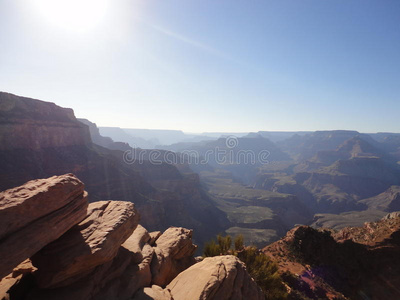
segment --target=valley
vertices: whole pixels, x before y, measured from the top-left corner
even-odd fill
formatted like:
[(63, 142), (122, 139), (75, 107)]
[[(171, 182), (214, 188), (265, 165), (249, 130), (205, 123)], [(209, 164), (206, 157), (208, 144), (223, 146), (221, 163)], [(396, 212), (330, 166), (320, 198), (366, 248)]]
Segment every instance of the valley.
[[(166, 140), (175, 141), (179, 138), (201, 140), (180, 142), (162, 146), (158, 149), (132, 148), (125, 137), (131, 137), (133, 141), (141, 139), (146, 131), (117, 129), (105, 131), (97, 128), (96, 124), (84, 119), (75, 119), (72, 110), (60, 108), (51, 103), (0, 93), (3, 108), (1, 112), (3, 148), (0, 163), (1, 188), (6, 189), (23, 183), (28, 180), (67, 173), (74, 173), (86, 183), (90, 201), (115, 198), (136, 203), (142, 215), (149, 216), (145, 224), (151, 231), (157, 228), (165, 229), (169, 226), (183, 226), (195, 229), (194, 241), (202, 244), (217, 234), (243, 235), (246, 244), (261, 247), (279, 239), (295, 225), (300, 224), (339, 229), (348, 226), (361, 226), (364, 222), (377, 220), (387, 213), (400, 209), (400, 166), (397, 162), (396, 154), (400, 146), (395, 134), (363, 134), (353, 131), (332, 131), (289, 133), (263, 132), (208, 139), (208, 135), (186, 136), (182, 133), (158, 130), (153, 135)], [(175, 157), (172, 163), (165, 159), (155, 163), (151, 157), (156, 152), (162, 158)], [(125, 161), (127, 150), (137, 158), (133, 163)], [(267, 154), (265, 161), (258, 160), (263, 151)], [(43, 142), (28, 142), (39, 137)], [(175, 210), (173, 216), (166, 213), (171, 209)], [(57, 134), (57, 139), (53, 139), (51, 131)], [(101, 132), (108, 132), (110, 136), (102, 136)], [(222, 159), (217, 157), (218, 151), (223, 154)], [(50, 115), (41, 113), (47, 110), (51, 111)], [(139, 132), (138, 136), (131, 135)]]

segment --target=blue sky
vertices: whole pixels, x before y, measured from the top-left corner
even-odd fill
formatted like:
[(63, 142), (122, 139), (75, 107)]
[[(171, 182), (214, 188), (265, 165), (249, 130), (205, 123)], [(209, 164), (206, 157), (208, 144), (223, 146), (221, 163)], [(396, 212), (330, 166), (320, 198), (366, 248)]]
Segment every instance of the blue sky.
[(135, 128), (180, 129), (189, 132), (216, 131), (303, 130), (351, 129), (366, 132), (389, 131), (400, 133), (400, 4), (398, 0), (371, 1), (333, 0), (252, 1), (226, 0), (154, 0), (102, 0), (60, 1), (61, 5), (71, 5), (56, 12), (40, 4), (40, 0), (0, 0), (0, 90), (56, 103), (61, 106), (73, 108), (77, 117), (85, 117), (101, 126), (114, 126)]

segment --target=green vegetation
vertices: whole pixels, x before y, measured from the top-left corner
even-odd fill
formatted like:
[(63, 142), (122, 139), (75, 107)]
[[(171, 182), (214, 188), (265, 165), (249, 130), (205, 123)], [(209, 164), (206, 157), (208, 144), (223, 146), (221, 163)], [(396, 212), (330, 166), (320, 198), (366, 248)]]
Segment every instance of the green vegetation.
[[(236, 236), (240, 234), (244, 235), (244, 242), (249, 245), (264, 246), (276, 240), (286, 232), (286, 216), (293, 216), (287, 213), (288, 209), (292, 209), (293, 196), (259, 189), (255, 189), (241, 184), (235, 181), (230, 173), (217, 171), (213, 172), (204, 171), (200, 173), (201, 178), (207, 189), (215, 206), (226, 214), (226, 216), (230, 223), (227, 227), (226, 233), (232, 236)], [(281, 216), (282, 213), (286, 215)]]
[(243, 236), (241, 235), (236, 236), (233, 242), (234, 249), (232, 246), (232, 238), (228, 235), (224, 237), (220, 235), (217, 236), (217, 241), (213, 240), (205, 244), (204, 251), (204, 256), (207, 257), (222, 255), (235, 255), (246, 265), (246, 269), (252, 277), (262, 289), (267, 300), (283, 299), (287, 299), (287, 291), (278, 272), (278, 265), (258, 249), (255, 247), (245, 247), (243, 241)]
[(264, 246), (273, 242), (279, 239), (282, 234), (278, 229), (269, 229), (247, 228), (239, 227), (231, 227), (225, 230), (226, 234), (233, 236), (243, 235), (244, 239), (244, 243), (247, 245), (254, 245), (260, 247), (264, 247)]

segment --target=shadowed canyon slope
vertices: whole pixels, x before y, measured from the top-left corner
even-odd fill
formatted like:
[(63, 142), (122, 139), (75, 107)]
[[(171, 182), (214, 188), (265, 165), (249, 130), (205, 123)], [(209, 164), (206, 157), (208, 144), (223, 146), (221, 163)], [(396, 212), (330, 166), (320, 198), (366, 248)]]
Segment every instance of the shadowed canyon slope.
[(399, 241), (400, 233), (400, 213), (391, 213), (379, 221), (366, 224), (362, 227), (347, 227), (337, 231), (318, 230), (305, 226), (294, 228), (283, 239), (264, 248), (264, 252), (271, 257), (278, 263), (284, 279), (291, 288), (296, 299), (396, 299), (400, 298), (400, 293), (397, 287), (400, 281), (399, 273), (400, 269), (400, 245)]

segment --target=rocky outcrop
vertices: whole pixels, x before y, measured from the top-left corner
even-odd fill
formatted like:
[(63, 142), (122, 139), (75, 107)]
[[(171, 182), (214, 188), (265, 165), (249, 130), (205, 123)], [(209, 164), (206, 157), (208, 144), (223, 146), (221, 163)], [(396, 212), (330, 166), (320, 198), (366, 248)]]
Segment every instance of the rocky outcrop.
[(222, 256), (207, 258), (191, 267), (178, 275), (167, 287), (171, 294), (174, 300), (199, 299), (199, 300), (212, 299), (220, 300), (229, 299), (266, 299), (261, 290), (247, 272), (244, 265), (237, 257), (228, 255), (229, 256)]
[[(0, 298), (25, 299), (130, 299), (139, 289), (146, 294), (169, 296), (168, 292), (162, 290), (177, 274), (195, 263), (193, 255), (197, 247), (192, 242), (192, 230), (173, 226), (164, 232), (149, 232), (139, 224), (139, 215), (133, 203), (120, 201), (103, 201), (87, 204), (87, 194), (81, 181), (71, 174), (67, 174), (29, 182), (22, 186), (1, 193), (0, 212), (1, 232), (0, 252), (2, 256), (1, 270), (3, 279), (0, 283)], [(155, 285), (151, 288), (152, 282), (162, 286), (157, 289)], [(27, 261), (18, 266), (27, 257), (33, 262)], [(69, 208), (75, 209), (68, 216)]]
[(56, 176), (43, 180), (34, 180), (29, 182), (22, 186), (12, 189), (0, 193), (0, 255), (1, 259), (0, 270), (0, 278), (10, 273), (14, 267), (34, 254), (49, 243), (57, 239), (86, 216), (87, 204), (87, 194), (84, 190), (84, 184), (71, 174), (60, 176)]
[[(185, 299), (262, 299), (262, 292), (248, 274), (243, 263), (233, 256), (211, 257), (197, 264), (193, 256), (197, 247), (192, 242), (192, 230), (179, 227), (170, 227), (164, 232), (149, 232), (139, 224), (139, 215), (132, 202), (114, 201), (100, 201), (87, 205), (86, 193), (81, 182), (72, 174), (29, 182), (25, 185), (2, 193), (0, 214), (4, 226), (1, 231), (3, 238), (0, 242), (3, 278), (0, 282), (0, 299), (32, 300), (73, 299), (98, 300), (153, 299), (162, 300)], [(64, 214), (70, 206), (76, 208), (75, 219)], [(82, 207), (71, 205), (76, 202), (83, 203)]]
[(196, 246), (192, 244), (192, 231), (184, 228), (179, 228), (173, 227), (166, 230), (156, 241), (155, 254), (155, 258), (152, 262), (151, 269), (153, 276), (152, 282), (155, 284), (163, 287), (167, 284), (179, 273), (187, 268), (195, 262), (193, 256), (196, 250)]
[(128, 202), (114, 201), (102, 201), (89, 204), (87, 217), (56, 241), (48, 245), (32, 257), (32, 262), (39, 270), (34, 274), (40, 287), (44, 288), (48, 288), (67, 285), (90, 272), (94, 268), (111, 260), (115, 257), (121, 244), (130, 236), (135, 229), (139, 221), (139, 217), (132, 203)]
[(56, 176), (46, 179), (33, 180), (28, 182), (22, 186), (4, 191), (0, 193), (0, 239), (20, 229), (35, 220), (61, 208), (75, 199), (84, 195), (84, 184), (72, 174), (66, 174), (68, 175)]
[(317, 230), (307, 226), (297, 227), (287, 233), (283, 239), (264, 248), (264, 252), (279, 264), (281, 274), (286, 282), (291, 288), (292, 292), (301, 295), (300, 299), (306, 298), (339, 299), (399, 299), (400, 293), (396, 287), (400, 282), (400, 221), (399, 213), (393, 213), (376, 222), (367, 223), (362, 227), (348, 227), (338, 231), (326, 230)]

